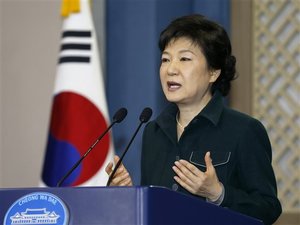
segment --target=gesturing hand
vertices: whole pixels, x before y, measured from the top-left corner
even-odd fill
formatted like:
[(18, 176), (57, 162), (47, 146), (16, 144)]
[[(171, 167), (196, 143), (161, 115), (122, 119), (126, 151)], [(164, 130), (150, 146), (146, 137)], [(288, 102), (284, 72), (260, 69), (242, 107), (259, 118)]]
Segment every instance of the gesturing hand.
[[(127, 170), (123, 164), (121, 163), (119, 168), (117, 170), (110, 184), (110, 186), (132, 186), (132, 181), (130, 176)], [(113, 170), (113, 164), (111, 161), (106, 167), (105, 170), (109, 177)], [(115, 155), (114, 158), (114, 164), (117, 164), (118, 160), (119, 162), (119, 157)]]
[(174, 179), (184, 188), (193, 194), (208, 198), (210, 201), (214, 201), (218, 199), (222, 192), (222, 186), (219, 181), (214, 167), (212, 164), (212, 160), (210, 156), (210, 152), (206, 152), (205, 157), (206, 171), (204, 172), (200, 171), (197, 167), (185, 160), (175, 161), (175, 166), (172, 167), (175, 172), (177, 176), (174, 176)]

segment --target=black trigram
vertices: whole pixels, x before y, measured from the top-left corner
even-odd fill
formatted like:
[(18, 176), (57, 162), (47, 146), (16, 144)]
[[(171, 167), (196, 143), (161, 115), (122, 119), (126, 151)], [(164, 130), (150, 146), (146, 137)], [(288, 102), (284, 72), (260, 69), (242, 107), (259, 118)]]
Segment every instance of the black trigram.
[[(62, 43), (60, 51), (62, 53), (67, 50), (77, 50), (82, 51), (86, 53), (91, 53), (91, 38), (92, 34), (91, 31), (85, 31), (67, 30), (69, 31), (64, 31), (62, 34), (62, 39), (67, 38), (76, 38), (76, 43), (74, 42)], [(90, 63), (90, 56), (86, 56), (85, 54), (84, 56), (73, 54), (75, 55), (61, 56), (60, 56), (58, 64), (67, 63)], [(84, 40), (81, 43), (80, 40)], [(86, 54), (89, 55), (91, 54)]]

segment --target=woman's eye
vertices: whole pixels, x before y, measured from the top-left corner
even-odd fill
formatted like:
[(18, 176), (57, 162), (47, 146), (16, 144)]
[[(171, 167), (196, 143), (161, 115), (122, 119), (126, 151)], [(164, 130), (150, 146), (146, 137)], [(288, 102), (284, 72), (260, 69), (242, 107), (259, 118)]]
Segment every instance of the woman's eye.
[(186, 57), (183, 57), (179, 59), (182, 61), (191, 61), (191, 59)]
[(166, 58), (162, 58), (161, 61), (162, 63), (170, 61)]

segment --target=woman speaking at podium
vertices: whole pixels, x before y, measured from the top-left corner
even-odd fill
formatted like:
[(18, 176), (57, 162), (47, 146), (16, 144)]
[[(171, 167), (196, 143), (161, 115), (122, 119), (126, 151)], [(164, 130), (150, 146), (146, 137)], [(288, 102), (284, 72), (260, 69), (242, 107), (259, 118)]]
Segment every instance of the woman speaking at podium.
[[(166, 98), (170, 103), (155, 120), (147, 124), (144, 131), (143, 138), (141, 166), (141, 185), (151, 185), (162, 186), (201, 198), (214, 204), (219, 205), (262, 220), (266, 224), (273, 224), (281, 213), (281, 205), (277, 197), (277, 190), (275, 177), (271, 163), (272, 151), (268, 136), (264, 127), (259, 121), (249, 116), (233, 110), (223, 104), (223, 96), (227, 95), (230, 89), (230, 83), (235, 77), (235, 67), (236, 59), (231, 53), (231, 43), (225, 30), (218, 24), (200, 15), (190, 15), (176, 19), (160, 34), (159, 45), (161, 52), (160, 78), (163, 91)], [(132, 179), (123, 164), (117, 171), (112, 180), (111, 185), (126, 186), (132, 185)], [(113, 166), (111, 162), (106, 168), (106, 173), (111, 174)], [(115, 163), (119, 158), (115, 155)]]

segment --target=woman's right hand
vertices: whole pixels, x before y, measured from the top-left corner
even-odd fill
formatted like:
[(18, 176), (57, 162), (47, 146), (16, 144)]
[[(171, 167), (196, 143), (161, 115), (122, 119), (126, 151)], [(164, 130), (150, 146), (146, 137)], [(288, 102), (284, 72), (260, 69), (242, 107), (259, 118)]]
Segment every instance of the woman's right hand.
[[(122, 162), (114, 175), (114, 176), (110, 184), (110, 186), (132, 186), (132, 180), (127, 170), (123, 164)], [(109, 177), (113, 170), (113, 164), (111, 161), (106, 167), (105, 170)], [(116, 166), (117, 162), (118, 164), (119, 158), (116, 154), (114, 157), (114, 163)]]

